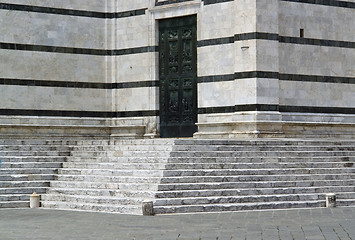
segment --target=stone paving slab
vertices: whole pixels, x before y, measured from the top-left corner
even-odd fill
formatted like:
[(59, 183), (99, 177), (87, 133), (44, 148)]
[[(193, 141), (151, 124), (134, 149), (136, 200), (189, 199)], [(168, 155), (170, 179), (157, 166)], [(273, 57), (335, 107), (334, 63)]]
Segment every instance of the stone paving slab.
[(311, 209), (279, 210), (193, 214), (145, 216), (99, 213), (51, 210), (45, 209), (0, 209), (0, 240), (22, 240), (26, 239), (41, 240), (135, 240), (143, 239), (150, 240), (254, 240), (355, 240), (355, 206), (346, 208), (319, 208)]

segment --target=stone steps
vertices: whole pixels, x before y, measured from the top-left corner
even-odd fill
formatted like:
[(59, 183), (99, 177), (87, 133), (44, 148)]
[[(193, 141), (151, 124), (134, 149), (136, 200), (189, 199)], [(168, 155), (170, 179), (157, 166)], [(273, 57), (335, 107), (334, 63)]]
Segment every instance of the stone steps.
[(153, 163), (155, 164), (147, 163), (133, 163), (135, 164), (129, 163), (118, 163), (120, 162), (114, 163), (85, 163), (71, 162), (67, 162), (63, 164), (64, 169), (65, 168), (78, 169), (98, 169), (115, 170), (113, 169), (129, 170), (133, 169), (140, 170), (152, 170), (165, 169), (165, 164), (163, 163)]
[(150, 145), (144, 144), (142, 145), (137, 144), (133, 145), (98, 145), (76, 146), (73, 147), (73, 151), (82, 152), (119, 151), (172, 151), (174, 148), (174, 151), (179, 152), (185, 151), (190, 152), (199, 152), (210, 151), (229, 152), (233, 151), (248, 152), (253, 151), (262, 152), (264, 151), (269, 152), (278, 151), (282, 152), (299, 151), (325, 151), (323, 152), (332, 151), (354, 151), (355, 149), (354, 145), (330, 146), (325, 145), (323, 146), (314, 146), (310, 145), (304, 146), (247, 146), (239, 145), (241, 146), (219, 145)]
[[(325, 207), (325, 193), (336, 193), (340, 207), (355, 205), (355, 166), (355, 140), (278, 139), (228, 140), (164, 139), (144, 139), (114, 140), (102, 139), (60, 140), (15, 140), (7, 141), (0, 139), (0, 157), (3, 163), (0, 169), (0, 203), (13, 202), (13, 206), (28, 203), (29, 194), (35, 191), (42, 195), (42, 206), (48, 208), (142, 214), (142, 202), (148, 200), (154, 201), (154, 209), (157, 214), (209, 211), (231, 211), (255, 209), (302, 207)], [(33, 187), (40, 182), (47, 183), (51, 177), (50, 187)]]
[(254, 182), (232, 182), (224, 183), (226, 182), (218, 183), (182, 183), (164, 184), (160, 184), (158, 190), (161, 191), (179, 191), (190, 190), (227, 189), (235, 189), (242, 190), (240, 189), (259, 188), (281, 188), (302, 187), (306, 188), (310, 187), (335, 186), (343, 186), (344, 184), (350, 186), (352, 185), (355, 186), (355, 178), (350, 180), (305, 180), (296, 182), (294, 181), (276, 181)]
[[(248, 157), (250, 158), (242, 157), (205, 157), (201, 158), (197, 157), (170, 157), (168, 163), (179, 163), (192, 164), (215, 163), (277, 163), (290, 162), (288, 163), (297, 162), (355, 162), (355, 156), (332, 156), (328, 157)], [(114, 159), (111, 160), (114, 161)], [(127, 159), (130, 160), (132, 159)]]
[(8, 194), (15, 195), (22, 194), (29, 195), (33, 193), (34, 192), (41, 194), (46, 193), (48, 186), (44, 187), (12, 187), (0, 188), (0, 195)]
[[(20, 146), (27, 146), (25, 145), (34, 146), (57, 146), (64, 147), (73, 146), (78, 144), (78, 140), (72, 140), (58, 139), (54, 140), (42, 138), (38, 138), (18, 139), (13, 139), (9, 138), (3, 139), (0, 138), (0, 145), (3, 146), (13, 146), (11, 145)], [(54, 137), (49, 137), (52, 138)]]
[(268, 162), (270, 163), (211, 163), (195, 164), (171, 163), (166, 164), (166, 169), (172, 170), (176, 170), (203, 169), (258, 169), (268, 169), (277, 168), (282, 169), (289, 168), (293, 169), (294, 168), (340, 168), (344, 167), (346, 168), (350, 168), (354, 166), (354, 162), (294, 162), (290, 162), (274, 163)]
[(49, 181), (1, 181), (0, 184), (0, 189), (3, 188), (18, 188), (27, 187), (25, 188), (32, 187), (49, 187)]
[(49, 180), (53, 180), (56, 178), (55, 175), (51, 174), (21, 174), (17, 175), (13, 174), (9, 175), (7, 174), (5, 175), (0, 175), (0, 184), (2, 180), (3, 181), (28, 181)]
[(72, 148), (70, 146), (54, 145), (39, 145), (28, 144), (24, 145), (0, 145), (0, 152), (6, 151), (10, 152), (17, 151), (56, 151), (60, 148), (63, 151), (71, 151)]
[(8, 195), (10, 194), (6, 194), (4, 195), (0, 195), (0, 202), (14, 201), (25, 202), (29, 202), (30, 198), (30, 195), (28, 194), (14, 194)]
[(172, 145), (149, 145), (145, 144), (139, 145), (135, 144), (137, 145), (97, 145), (79, 146), (75, 146), (73, 147), (73, 151), (80, 152), (97, 152), (108, 151), (106, 152), (113, 151), (163, 151), (168, 152), (172, 151), (173, 147)]
[(354, 206), (355, 204), (355, 198), (351, 199), (341, 199), (337, 200), (337, 206), (341, 206), (346, 207)]
[[(269, 202), (275, 202), (279, 201), (283, 202), (288, 201), (304, 201), (325, 200), (325, 194), (321, 193), (322, 194), (292, 194), (270, 195), (250, 195), (244, 196), (210, 197), (181, 198), (159, 199), (154, 200), (155, 206), (174, 205), (187, 205), (210, 204), (217, 204), (240, 203), (246, 203)], [(337, 200), (346, 200), (355, 199), (355, 192), (344, 192), (337, 194)]]
[(50, 181), (53, 181), (56, 177), (58, 170), (66, 160), (70, 153), (72, 146), (76, 144), (76, 140), (50, 139), (8, 139), (2, 138), (0, 141), (0, 157), (2, 161), (0, 172), (0, 208), (29, 207), (29, 196), (34, 192), (41, 194), (45, 193), (50, 185)]
[(158, 198), (172, 198), (201, 197), (224, 196), (236, 196), (259, 195), (268, 195), (291, 194), (307, 194), (332, 193), (351, 192), (355, 192), (355, 186), (321, 186), (317, 187), (306, 187), (308, 188), (300, 187), (282, 187), (278, 188), (274, 187), (268, 188), (262, 188), (228, 189), (212, 189), (202, 190), (166, 191), (158, 191), (155, 196)]
[(142, 213), (142, 209), (141, 205), (121, 205), (99, 204), (81, 203), (69, 202), (53, 201), (55, 202), (48, 201), (44, 201), (43, 200), (42, 205), (43, 208), (47, 208), (65, 210), (87, 211), (102, 212), (110, 212), (126, 214), (132, 214), (141, 215)]
[(127, 157), (134, 156), (139, 157), (137, 156), (144, 157), (148, 157), (146, 156), (155, 157), (169, 157), (170, 151), (80, 151), (76, 152), (71, 152), (71, 156), (75, 157), (79, 157), (86, 158), (87, 156), (94, 157)]
[(54, 194), (48, 195), (44, 194), (43, 196), (42, 194), (42, 201), (47, 202), (47, 201), (52, 202), (57, 202), (55, 201), (62, 202), (81, 203), (100, 204), (105, 205), (103, 204), (116, 205), (134, 205), (141, 206), (141, 199), (139, 198), (124, 198), (114, 197), (104, 196), (106, 197), (98, 196), (76, 195), (72, 195)]
[(326, 152), (331, 151), (354, 151), (355, 149), (354, 145), (331, 146), (324, 145), (320, 146), (306, 145), (308, 146), (272, 146), (274, 145), (268, 146), (247, 146), (239, 145), (241, 146), (221, 145), (174, 145), (174, 151), (181, 152), (179, 151), (198, 152), (210, 151), (227, 152), (235, 151), (248, 152), (253, 151), (261, 152), (265, 151), (266, 152), (281, 151), (279, 152), (301, 151), (311, 151), (309, 152), (318, 151), (322, 151)]
[(234, 211), (245, 211), (250, 210), (273, 209), (281, 209), (296, 208), (325, 207), (325, 200), (319, 200), (317, 201), (304, 201), (306, 202), (300, 201), (273, 202), (259, 203), (261, 202), (255, 203), (243, 203), (237, 204), (239, 203), (231, 204), (233, 203), (221, 204), (192, 205), (168, 206), (154, 206), (154, 210), (155, 214), (165, 214), (180, 213), (203, 212), (211, 212)]
[[(248, 158), (244, 157), (205, 157), (201, 158), (197, 157), (169, 157), (168, 163), (175, 164), (181, 163), (188, 164), (219, 163), (217, 164), (228, 163), (259, 163), (296, 162), (355, 162), (355, 156), (332, 156), (328, 157), (267, 157), (253, 157)], [(133, 157), (84, 157), (86, 158), (78, 157), (71, 157), (67, 159), (67, 162), (73, 162), (96, 163), (140, 163), (142, 164), (159, 163), (166, 158), (156, 157), (137, 157), (131, 156)]]
[[(218, 152), (220, 151), (187, 152), (183, 152), (173, 151), (170, 153), (170, 157), (198, 157), (202, 158), (207, 157), (325, 157), (340, 156), (344, 157), (348, 156), (353, 152), (349, 151), (331, 151), (327, 152), (323, 151), (243, 151), (224, 151)], [(127, 153), (128, 156), (131, 152)], [(132, 152), (134, 154), (136, 153)]]
[(58, 181), (66, 181), (81, 182), (79, 181), (88, 182), (96, 182), (94, 181), (103, 182), (111, 182), (118, 183), (116, 182), (123, 183), (152, 183), (156, 184), (161, 182), (161, 177), (146, 177), (116, 176), (95, 175), (58, 175), (56, 179)]
[(344, 167), (346, 168), (350, 168), (354, 166), (354, 162), (311, 162), (309, 163), (305, 162), (301, 162), (263, 163), (204, 163), (200, 164), (170, 163), (165, 164), (163, 163), (123, 163), (119, 162), (115, 163), (103, 163), (71, 162), (62, 163), (64, 168), (91, 169), (131, 169), (133, 168), (137, 170), (164, 169), (174, 170), (205, 169), (263, 169), (278, 168), (282, 169), (287, 168), (340, 168)]
[(59, 169), (43, 168), (34, 168), (30, 169), (16, 168), (6, 169), (0, 168), (0, 176), (3, 175), (18, 175), (22, 174), (29, 175), (43, 175), (41, 174), (47, 175), (51, 175), (49, 174), (56, 175), (58, 170)]
[(6, 156), (22, 156), (20, 157), (27, 156), (51, 156), (55, 157), (60, 156), (69, 156), (70, 152), (68, 151), (30, 151), (0, 151), (0, 155), (1, 157)]
[(287, 169), (288, 168), (281, 169), (217, 169), (177, 170), (164, 170), (164, 172), (156, 170), (154, 171), (150, 170), (110, 169), (90, 169), (64, 168), (58, 170), (58, 174), (63, 175), (90, 175), (113, 176), (120, 176), (143, 177), (163, 177), (161, 176), (168, 177), (191, 176), (224, 176), (247, 175), (287, 175), (298, 174), (296, 175), (305, 174), (351, 174), (355, 173), (355, 168), (295, 168)]
[[(137, 214), (142, 214), (142, 202), (145, 200), (152, 200), (159, 184), (167, 159), (172, 149), (171, 144), (153, 145), (148, 143), (152, 141), (144, 141), (144, 143), (131, 145), (125, 143), (121, 146), (84, 146), (74, 147), (71, 155), (68, 160), (58, 172), (57, 180), (51, 182), (51, 187), (44, 198), (43, 203), (43, 207), (53, 208), (96, 211), (104, 211)], [(127, 157), (139, 157), (144, 160), (138, 164), (124, 163), (120, 163), (116, 160)], [(145, 163), (146, 158), (154, 159), (154, 164)], [(115, 162), (107, 162), (106, 158), (116, 158)], [(98, 162), (99, 157), (104, 161)]]
[(27, 201), (3, 201), (5, 202), (0, 201), (0, 208), (26, 208), (30, 207), (30, 205), (29, 200)]
[(193, 152), (185, 151), (123, 151), (79, 151), (75, 152), (71, 152), (71, 156), (84, 158), (89, 157), (155, 157), (183, 157), (188, 158), (192, 157), (199, 158), (211, 157), (228, 158), (254, 158), (267, 157), (271, 158), (286, 157), (300, 157), (304, 158), (309, 157), (347, 157), (351, 155), (352, 151), (195, 151)]
[(278, 139), (274, 138), (272, 139), (239, 139), (241, 140), (235, 139), (178, 139), (174, 140), (174, 145), (207, 145), (211, 146), (216, 145), (222, 145), (226, 146), (230, 145), (257, 146), (305, 146), (314, 145), (321, 146), (325, 145), (330, 146), (334, 146), (349, 145), (354, 146), (355, 140), (349, 139), (298, 139), (282, 138)]
[(199, 183), (214, 182), (218, 183), (223, 182), (236, 182), (259, 181), (291, 181), (314, 180), (338, 180), (355, 179), (355, 174), (345, 174), (347, 175), (341, 174), (303, 174), (297, 175), (293, 174), (291, 175), (254, 175), (232, 176), (200, 176), (168, 177), (164, 177), (161, 181), (162, 184), (177, 183)]
[[(184, 205), (164, 206), (154, 206), (154, 212), (157, 214), (185, 213), (198, 212), (211, 212), (234, 211), (261, 210), (270, 209), (279, 209), (302, 208), (306, 208), (325, 207), (325, 200), (301, 201), (299, 200), (295, 201), (290, 201), (264, 202), (259, 202), (235, 203), (213, 204)], [(351, 206), (355, 203), (355, 199), (351, 199), (347, 200), (337, 200), (337, 206)]]
[(153, 199), (155, 191), (154, 192), (142, 191), (137, 191), (131, 190), (129, 189), (124, 191), (117, 189), (106, 189), (84, 188), (57, 188), (51, 187), (47, 192), (48, 199), (49, 199), (51, 195), (56, 195), (60, 194), (67, 195), (76, 195), (74, 196), (81, 195), (92, 196), (109, 197), (126, 198), (130, 198), (141, 199), (141, 201), (144, 199)]
[(51, 168), (56, 169), (61, 168), (63, 163), (61, 162), (3, 162), (1, 166), (1, 168), (6, 169), (13, 169), (11, 168), (19, 169), (19, 168), (23, 169), (42, 168)]
[(72, 168), (74, 169), (68, 168), (63, 168), (58, 170), (58, 174), (61, 175), (91, 175), (112, 176), (121, 176), (142, 177), (161, 177), (162, 175), (162, 171), (142, 170), (126, 169), (128, 170), (121, 169), (117, 170), (113, 169), (82, 169)]
[(129, 191), (156, 191), (157, 187), (153, 184), (149, 183), (129, 183), (101, 182), (97, 181), (91, 182), (87, 182), (81, 181), (77, 182), (57, 181), (59, 180), (51, 182), (51, 187), (56, 188), (67, 188), (94, 189), (116, 190)]
[[(186, 170), (164, 170), (164, 177), (192, 176), (221, 176), (256, 175), (282, 175), (287, 174), (285, 175), (300, 174), (346, 174), (350, 173), (351, 174), (355, 173), (355, 168), (296, 168), (286, 169), (288, 168), (280, 169), (276, 169), (271, 169), (213, 169), (207, 169), (199, 170), (201, 169), (193, 170), (192, 169)], [(119, 171), (124, 171), (123, 169)]]
[(106, 145), (173, 145), (176, 141), (176, 139), (161, 139), (158, 138), (154, 139), (121, 139), (101, 140), (78, 140), (76, 143), (77, 146), (85, 146)]
[(5, 157), (1, 157), (2, 161), (2, 164), (15, 162), (16, 163), (33, 162), (31, 163), (52, 162), (62, 162), (66, 161), (67, 157), (68, 156), (44, 156), (46, 157), (40, 156), (7, 156)]

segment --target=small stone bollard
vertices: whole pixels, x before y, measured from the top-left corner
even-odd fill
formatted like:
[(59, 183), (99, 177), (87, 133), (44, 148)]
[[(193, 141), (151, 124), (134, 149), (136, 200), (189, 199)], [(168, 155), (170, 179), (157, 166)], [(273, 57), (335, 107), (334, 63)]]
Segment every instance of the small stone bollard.
[(326, 194), (326, 207), (328, 208), (332, 207), (336, 207), (336, 195), (333, 193), (330, 193)]
[(151, 201), (146, 201), (142, 203), (142, 207), (143, 215), (148, 216), (153, 216), (154, 214), (153, 206), (153, 202)]
[(38, 195), (35, 191), (34, 193), (30, 195), (30, 208), (39, 208), (40, 204), (40, 195)]

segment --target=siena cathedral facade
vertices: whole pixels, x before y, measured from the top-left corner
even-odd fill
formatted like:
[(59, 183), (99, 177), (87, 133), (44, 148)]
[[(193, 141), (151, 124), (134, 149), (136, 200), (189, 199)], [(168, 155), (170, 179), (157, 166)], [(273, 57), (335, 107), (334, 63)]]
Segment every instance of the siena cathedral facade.
[(355, 1), (266, 0), (62, 0), (0, 0), (0, 134), (38, 135), (103, 136), (138, 138), (173, 137), (218, 138), (259, 137), (333, 137), (354, 138), (355, 128)]

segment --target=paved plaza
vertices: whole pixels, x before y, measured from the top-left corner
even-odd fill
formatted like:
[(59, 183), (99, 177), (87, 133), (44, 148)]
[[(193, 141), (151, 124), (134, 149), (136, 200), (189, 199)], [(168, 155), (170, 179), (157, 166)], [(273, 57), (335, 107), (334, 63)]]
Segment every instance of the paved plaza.
[(0, 240), (21, 240), (25, 239), (48, 240), (111, 240), (115, 239), (120, 240), (148, 239), (157, 240), (218, 240), (244, 239), (251, 240), (267, 239), (274, 240), (319, 240), (323, 239), (332, 240), (355, 240), (355, 208), (319, 208), (315, 209), (278, 210), (260, 211), (195, 214), (144, 216), (83, 212), (50, 210), (44, 209), (0, 209)]

